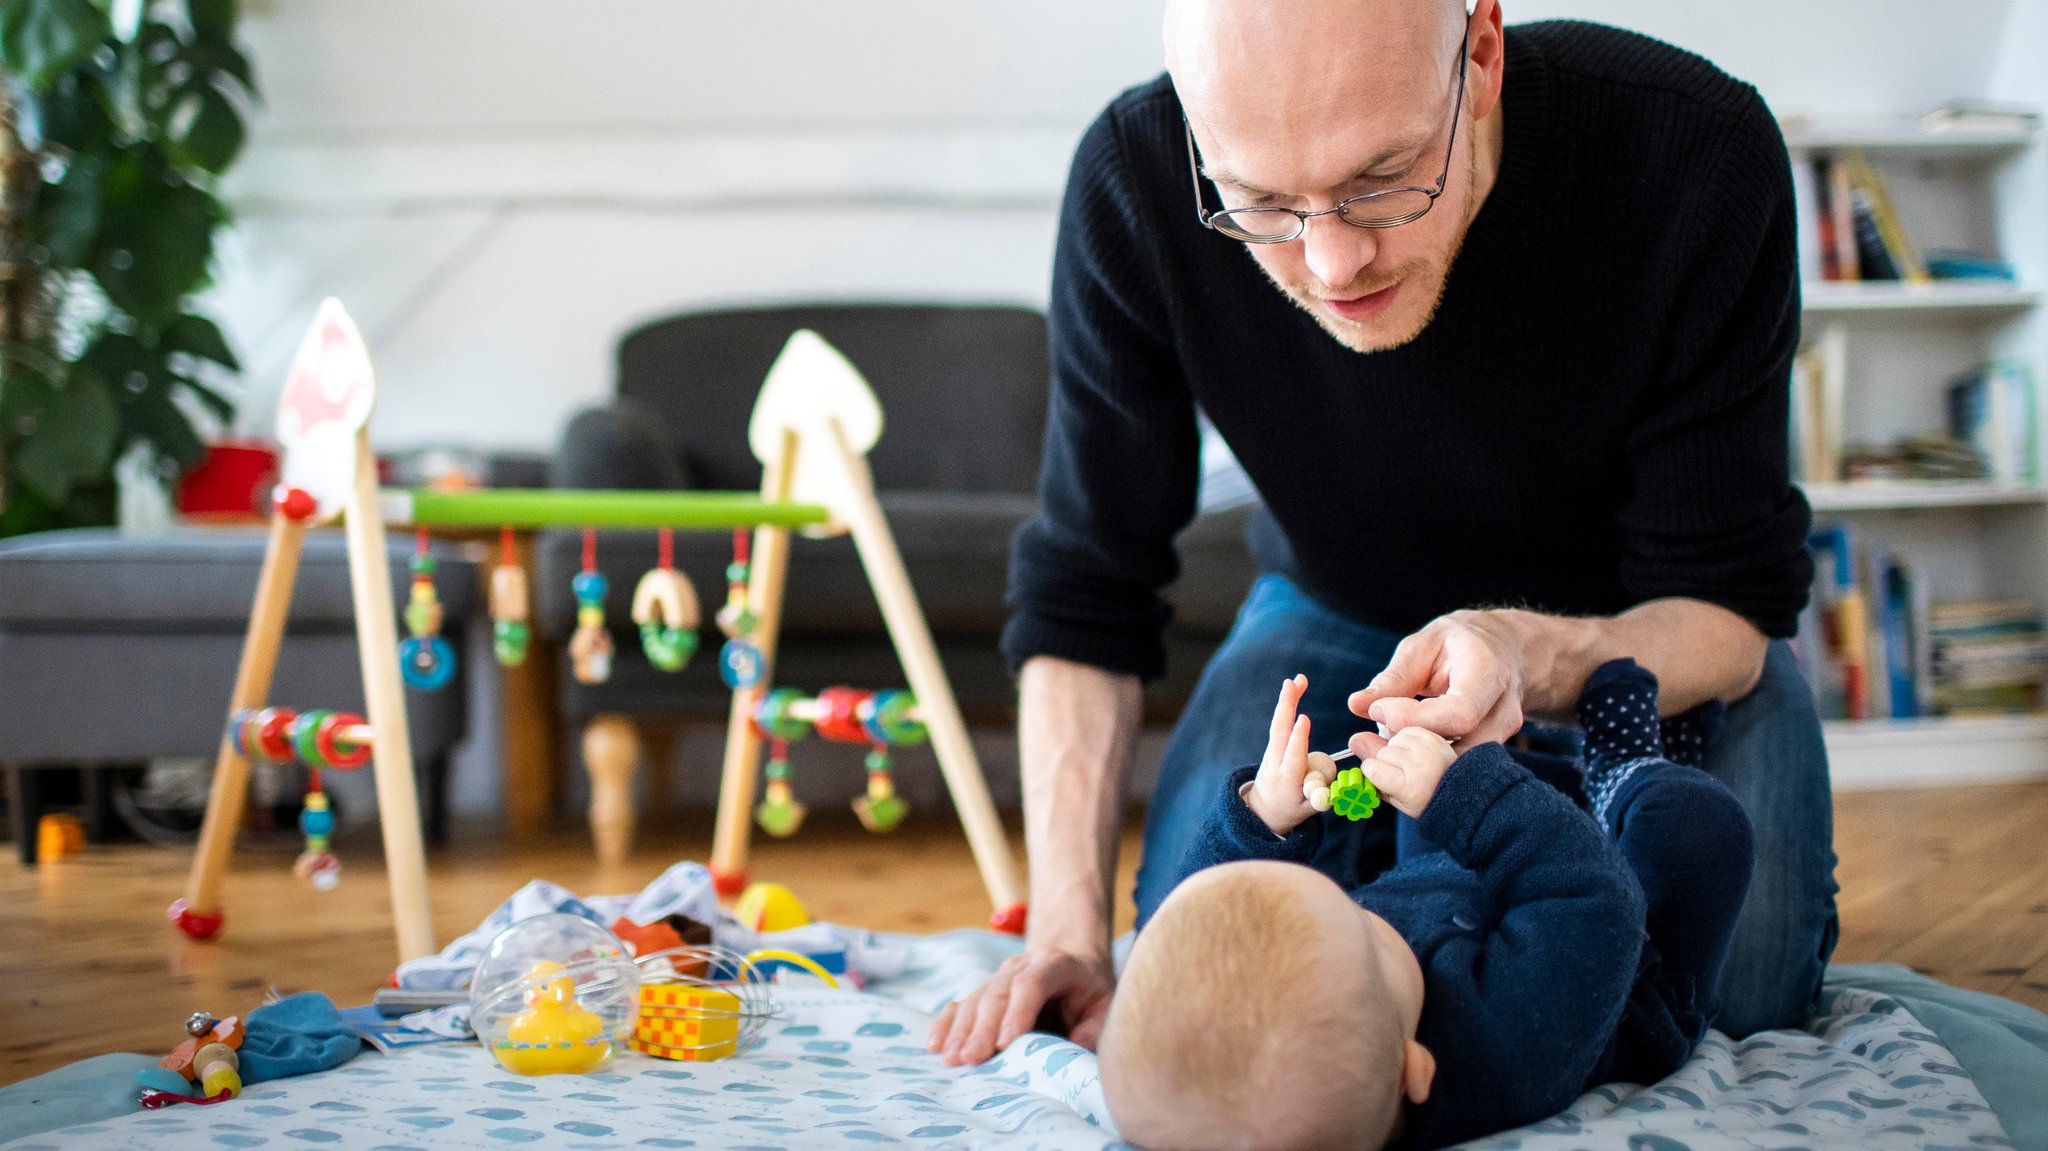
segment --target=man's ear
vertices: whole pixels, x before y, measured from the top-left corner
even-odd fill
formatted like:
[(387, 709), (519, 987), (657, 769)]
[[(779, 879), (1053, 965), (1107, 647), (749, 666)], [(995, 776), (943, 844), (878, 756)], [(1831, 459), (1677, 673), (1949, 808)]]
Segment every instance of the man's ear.
[(1414, 1039), (1408, 1039), (1405, 1044), (1402, 1075), (1403, 1094), (1414, 1104), (1422, 1104), (1428, 1099), (1436, 1070), (1436, 1060), (1429, 1050)]

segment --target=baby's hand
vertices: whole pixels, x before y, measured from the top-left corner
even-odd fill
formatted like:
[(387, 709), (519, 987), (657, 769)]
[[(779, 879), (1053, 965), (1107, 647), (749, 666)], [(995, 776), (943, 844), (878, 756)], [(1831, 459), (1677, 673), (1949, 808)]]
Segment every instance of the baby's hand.
[(1456, 759), (1457, 753), (1450, 743), (1435, 733), (1419, 727), (1409, 726), (1387, 739), (1367, 732), (1353, 737), (1352, 746), (1360, 757), (1363, 773), (1396, 809), (1411, 818), (1420, 819), (1432, 799), (1447, 769)]
[(1314, 812), (1328, 809), (1328, 789), (1337, 771), (1328, 754), (1308, 752), (1310, 718), (1296, 715), (1298, 704), (1307, 687), (1306, 676), (1298, 675), (1284, 682), (1272, 720), (1268, 745), (1253, 784), (1246, 794), (1247, 804), (1276, 835), (1285, 836)]

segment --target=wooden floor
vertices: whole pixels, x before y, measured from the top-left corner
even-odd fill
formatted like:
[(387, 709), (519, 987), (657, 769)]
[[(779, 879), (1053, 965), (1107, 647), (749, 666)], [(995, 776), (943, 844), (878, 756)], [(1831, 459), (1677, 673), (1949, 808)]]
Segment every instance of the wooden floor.
[[(247, 1012), (268, 989), (325, 991), (344, 1004), (364, 1002), (388, 974), (394, 956), (387, 901), (372, 835), (343, 844), (345, 870), (341, 890), (318, 896), (289, 875), (290, 854), (242, 854), (228, 888), (229, 930), (213, 944), (187, 942), (164, 923), (162, 910), (182, 889), (187, 855), (143, 846), (108, 847), (34, 870), (0, 862), (0, 905), (8, 909), (0, 937), (0, 1084), (104, 1050), (167, 1051), (191, 1011)], [(1902, 962), (1946, 981), (2048, 1007), (2048, 783), (1949, 790), (1849, 794), (1837, 798), (1843, 934), (1837, 960)], [(818, 917), (880, 929), (925, 932), (983, 924), (989, 910), (964, 841), (949, 820), (933, 812), (886, 838), (817, 817), (796, 840), (762, 844), (753, 861), (754, 875), (791, 884)], [(704, 858), (709, 838), (680, 834), (646, 837), (627, 866), (607, 871), (592, 862), (583, 837), (568, 833), (518, 846), (484, 834), (461, 839), (431, 860), (437, 934), (445, 939), (472, 925), (524, 881), (541, 876), (586, 893), (636, 890), (675, 858)], [(1123, 856), (1119, 928), (1126, 927), (1137, 837), (1131, 832)]]

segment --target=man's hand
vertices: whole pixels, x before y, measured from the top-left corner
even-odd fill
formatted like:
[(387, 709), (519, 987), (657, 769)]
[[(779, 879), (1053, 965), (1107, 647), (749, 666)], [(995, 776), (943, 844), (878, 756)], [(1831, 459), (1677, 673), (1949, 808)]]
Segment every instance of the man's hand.
[(1413, 819), (1420, 819), (1458, 753), (1444, 738), (1422, 727), (1409, 725), (1385, 741), (1367, 732), (1353, 737), (1352, 746), (1360, 756), (1362, 772), (1397, 810)]
[(933, 1025), (927, 1049), (940, 1054), (948, 1065), (981, 1063), (1034, 1027), (1043, 1010), (1055, 1008), (1070, 1040), (1093, 1051), (1106, 1019), (1114, 987), (1114, 975), (1107, 956), (1081, 956), (1045, 948), (1011, 957), (984, 983), (964, 997), (947, 1004)]
[(1248, 806), (1275, 835), (1285, 836), (1315, 812), (1329, 808), (1328, 791), (1337, 771), (1328, 754), (1308, 752), (1311, 720), (1298, 714), (1299, 702), (1307, 687), (1306, 676), (1298, 675), (1283, 682), (1269, 731), (1269, 741), (1256, 776), (1245, 797)]
[(1508, 612), (1459, 611), (1437, 619), (1398, 644), (1388, 667), (1348, 700), (1351, 711), (1396, 732), (1419, 726), (1448, 739), (1459, 749), (1508, 739), (1520, 729), (1524, 718), (1525, 664), (1524, 639), (1516, 634)]

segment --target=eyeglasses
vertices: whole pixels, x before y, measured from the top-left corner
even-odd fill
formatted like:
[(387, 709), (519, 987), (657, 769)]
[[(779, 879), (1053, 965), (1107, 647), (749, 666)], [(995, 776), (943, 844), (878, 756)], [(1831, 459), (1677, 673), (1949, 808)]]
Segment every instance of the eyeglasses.
[(1206, 227), (1241, 242), (1267, 244), (1288, 242), (1302, 236), (1311, 217), (1333, 214), (1349, 225), (1371, 229), (1390, 228), (1413, 222), (1427, 214), (1446, 185), (1454, 151), (1461, 107), (1470, 37), (1461, 37), (1456, 89), (1444, 169), (1433, 187), (1410, 186), (1371, 192), (1345, 199), (1327, 209), (1309, 211), (1272, 207), (1256, 207), (1211, 211), (1203, 204), (1202, 177), (1191, 127), (1184, 118), (1184, 129), (1199, 222)]

